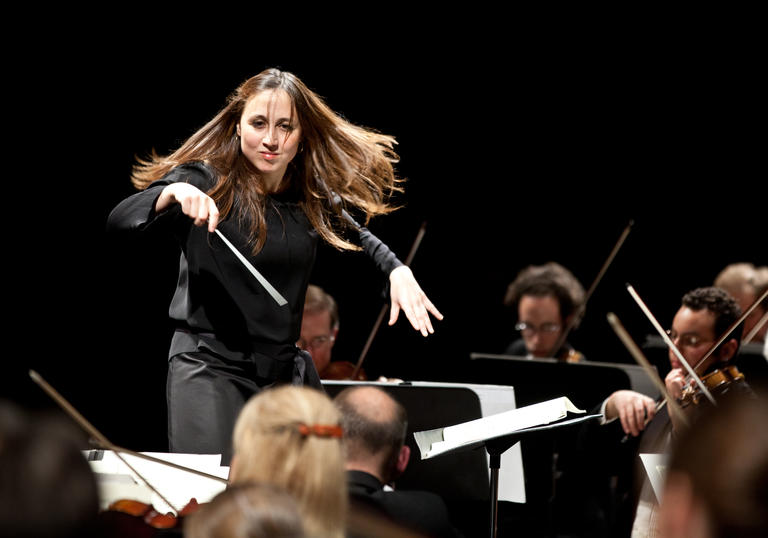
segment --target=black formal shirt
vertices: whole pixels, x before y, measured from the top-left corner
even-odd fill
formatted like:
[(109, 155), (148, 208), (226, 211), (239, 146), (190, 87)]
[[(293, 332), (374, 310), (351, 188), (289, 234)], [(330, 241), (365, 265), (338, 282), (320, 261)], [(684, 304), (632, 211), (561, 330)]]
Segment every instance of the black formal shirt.
[[(210, 168), (203, 163), (193, 162), (179, 166), (144, 190), (129, 197), (115, 207), (108, 218), (108, 229), (116, 231), (146, 231), (171, 234), (178, 240), (181, 250), (177, 287), (168, 311), (178, 327), (171, 345), (170, 356), (183, 352), (211, 350), (225, 357), (240, 359), (249, 357), (255, 349), (264, 354), (290, 359), (296, 353), (295, 342), (299, 339), (305, 295), (314, 261), (319, 237), (301, 208), (297, 195), (293, 193), (275, 194), (266, 196), (266, 241), (261, 251), (254, 256), (247, 242), (246, 228), (233, 218), (219, 222), (218, 229), (249, 261), (286, 300), (287, 304), (281, 307), (217, 235), (209, 233), (206, 226), (196, 227), (177, 203), (159, 214), (154, 211), (155, 202), (164, 188), (174, 182), (187, 182), (207, 193), (215, 184), (215, 177)], [(402, 264), (390, 249), (364, 227), (359, 228), (359, 241), (364, 251), (385, 275)]]
[(374, 475), (361, 471), (347, 471), (351, 510), (367, 510), (385, 517), (398, 524), (429, 537), (437, 537), (460, 538), (461, 534), (451, 523), (447, 506), (441, 497), (432, 492), (416, 490), (402, 490), (386, 491), (382, 483)]

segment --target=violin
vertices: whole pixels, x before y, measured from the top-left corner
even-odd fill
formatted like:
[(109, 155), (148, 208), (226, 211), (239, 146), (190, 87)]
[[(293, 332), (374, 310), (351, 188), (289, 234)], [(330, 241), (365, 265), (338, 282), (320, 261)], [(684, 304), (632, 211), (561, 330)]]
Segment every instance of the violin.
[(106, 511), (102, 511), (98, 517), (98, 525), (102, 532), (99, 536), (116, 537), (127, 537), (182, 536), (182, 519), (196, 510), (200, 506), (194, 497), (179, 511), (165, 497), (122, 456), (123, 453), (196, 474), (217, 481), (228, 483), (228, 480), (167, 461), (119, 447), (113, 444), (91, 424), (66, 400), (34, 370), (29, 370), (30, 377), (62, 407), (85, 431), (89, 433), (98, 446), (106, 450), (112, 450), (117, 458), (156, 495), (177, 513), (174, 517), (172, 513), (161, 514), (150, 504), (134, 500), (121, 500), (111, 503)]
[(320, 375), (321, 379), (332, 380), (344, 380), (367, 381), (368, 379), (364, 369), (358, 368), (355, 374), (356, 365), (348, 361), (331, 361)]
[(131, 499), (122, 499), (112, 502), (107, 509), (99, 514), (100, 529), (105, 532), (105, 536), (116, 537), (151, 537), (161, 535), (180, 535), (183, 528), (184, 518), (198, 509), (200, 505), (193, 497), (186, 506), (176, 515), (169, 513), (161, 513), (151, 504)]
[[(720, 369), (716, 369), (700, 378), (705, 387), (715, 396), (723, 394), (730, 389), (732, 383), (743, 383), (745, 378), (735, 365), (729, 365)], [(691, 384), (683, 389), (680, 399), (680, 405), (684, 408), (691, 405), (698, 405), (702, 397), (702, 392), (696, 384)]]
[(567, 349), (557, 357), (559, 361), (569, 363), (578, 363), (584, 360), (584, 355), (580, 352), (573, 349)]

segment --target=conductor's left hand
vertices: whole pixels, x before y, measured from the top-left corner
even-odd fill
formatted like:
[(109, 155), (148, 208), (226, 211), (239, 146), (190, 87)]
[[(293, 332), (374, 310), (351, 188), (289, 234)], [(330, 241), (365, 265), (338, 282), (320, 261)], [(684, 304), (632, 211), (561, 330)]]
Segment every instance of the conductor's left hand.
[(442, 321), (443, 316), (432, 303), (420, 287), (409, 267), (402, 265), (393, 270), (389, 275), (390, 283), (391, 307), (389, 325), (394, 325), (401, 309), (413, 327), (425, 336), (434, 332), (429, 313)]

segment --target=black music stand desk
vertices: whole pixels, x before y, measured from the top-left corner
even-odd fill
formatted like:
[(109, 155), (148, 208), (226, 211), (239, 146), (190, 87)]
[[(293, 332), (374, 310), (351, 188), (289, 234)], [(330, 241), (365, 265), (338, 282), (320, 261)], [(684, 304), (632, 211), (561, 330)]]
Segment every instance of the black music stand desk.
[(490, 435), (485, 438), (466, 443), (438, 454), (432, 457), (477, 449), (483, 446), (489, 457), (490, 481), (490, 534), (492, 538), (496, 537), (498, 513), (498, 478), (502, 454), (523, 439), (529, 439), (535, 436), (556, 432), (560, 428), (581, 424), (587, 421), (601, 418), (600, 413), (572, 418), (567, 417), (547, 424), (525, 428), (509, 433), (498, 435)]

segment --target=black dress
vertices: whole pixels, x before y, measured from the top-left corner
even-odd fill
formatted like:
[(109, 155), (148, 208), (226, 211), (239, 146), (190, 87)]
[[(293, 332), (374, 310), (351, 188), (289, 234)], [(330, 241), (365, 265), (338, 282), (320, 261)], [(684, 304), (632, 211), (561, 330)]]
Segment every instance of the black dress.
[[(118, 204), (108, 217), (108, 229), (114, 231), (135, 231), (170, 234), (176, 238), (181, 248), (178, 283), (168, 313), (177, 326), (170, 347), (167, 391), (169, 448), (173, 452), (223, 454), (222, 462), (227, 465), (231, 452), (231, 435), (237, 415), (247, 399), (263, 388), (278, 383), (306, 384), (322, 389), (319, 377), (308, 354), (295, 346), (299, 338), (305, 295), (315, 257), (319, 237), (299, 205), (297, 196), (291, 192), (267, 196), (265, 217), (268, 236), (262, 249), (255, 257), (250, 253), (243, 227), (233, 220), (220, 221), (218, 229), (288, 302), (281, 307), (217, 235), (209, 233), (206, 227), (196, 227), (177, 204), (157, 215), (154, 210), (155, 202), (165, 186), (174, 182), (187, 182), (207, 193), (216, 182), (212, 171), (203, 163), (189, 163), (175, 168), (167, 176)], [(391, 251), (365, 228), (360, 228), (360, 245), (385, 275), (402, 264)]]

